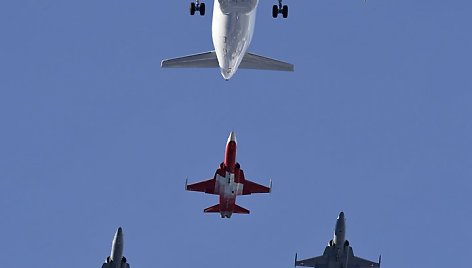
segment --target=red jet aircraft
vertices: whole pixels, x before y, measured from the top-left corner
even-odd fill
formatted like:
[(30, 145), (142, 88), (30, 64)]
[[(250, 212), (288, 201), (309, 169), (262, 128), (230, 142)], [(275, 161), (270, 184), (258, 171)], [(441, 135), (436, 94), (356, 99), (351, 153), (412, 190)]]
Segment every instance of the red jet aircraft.
[(240, 169), (240, 165), (236, 161), (236, 137), (234, 132), (231, 132), (227, 141), (224, 161), (217, 170), (213, 178), (208, 180), (189, 185), (186, 184), (186, 190), (191, 191), (195, 191), (218, 195), (220, 196), (220, 201), (217, 205), (204, 209), (204, 213), (220, 213), (222, 218), (230, 218), (232, 213), (249, 214), (250, 211), (235, 204), (237, 194), (238, 195), (249, 195), (255, 193), (270, 193), (272, 184), (271, 181), (269, 187), (263, 186), (251, 181), (245, 179), (244, 172)]

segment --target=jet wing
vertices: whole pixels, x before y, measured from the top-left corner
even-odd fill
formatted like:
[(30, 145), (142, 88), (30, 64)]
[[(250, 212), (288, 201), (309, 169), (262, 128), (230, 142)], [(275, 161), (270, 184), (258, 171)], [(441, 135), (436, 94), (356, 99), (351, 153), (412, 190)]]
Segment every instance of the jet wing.
[(352, 247), (348, 247), (350, 248), (350, 252), (348, 260), (348, 268), (363, 268), (380, 267), (380, 259), (378, 263), (364, 259), (354, 256), (353, 252)]
[(247, 69), (257, 69), (264, 70), (285, 71), (289, 71), (294, 72), (294, 65), (292, 64), (273, 59), (266, 57), (250, 53), (246, 53), (243, 58), (238, 68)]
[(214, 178), (208, 180), (192, 184), (188, 185), (186, 185), (186, 190), (191, 191), (203, 192), (209, 194), (217, 194), (215, 193), (216, 179)]
[(249, 195), (255, 193), (270, 193), (271, 191), (271, 187), (267, 187), (256, 183), (245, 179), (243, 170), (240, 170), (240, 175), (243, 179), (244, 183), (242, 195)]
[(176, 58), (163, 60), (161, 63), (161, 68), (197, 68), (219, 68), (218, 60), (214, 51), (210, 51), (208, 52), (202, 53), (185, 56)]
[(324, 252), (322, 256), (315, 257), (303, 260), (297, 260), (297, 255), (295, 258), (295, 266), (315, 267), (316, 268), (328, 268), (328, 255), (329, 247), (326, 247)]
[(311, 258), (303, 260), (297, 261), (295, 262), (295, 266), (316, 267), (314, 268), (327, 268), (328, 266), (328, 264), (325, 257), (323, 256), (319, 256), (317, 257)]

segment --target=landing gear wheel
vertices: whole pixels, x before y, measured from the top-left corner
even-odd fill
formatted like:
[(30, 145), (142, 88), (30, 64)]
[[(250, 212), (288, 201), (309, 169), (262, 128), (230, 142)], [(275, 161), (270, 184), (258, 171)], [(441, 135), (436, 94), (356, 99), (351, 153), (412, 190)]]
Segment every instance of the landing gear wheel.
[(199, 11), (201, 16), (204, 16), (205, 14), (205, 3), (201, 3), (199, 7)]
[(288, 6), (286, 5), (284, 5), (282, 9), (282, 12), (283, 18), (287, 18), (288, 16)]
[(272, 14), (273, 18), (277, 18), (279, 11), (278, 7), (277, 5), (273, 5), (272, 12)]
[(196, 10), (196, 7), (195, 3), (192, 2), (190, 5), (190, 15), (194, 16), (192, 15), (194, 15)]
[(278, 0), (278, 5), (273, 5), (272, 12), (273, 19), (278, 17), (278, 14), (282, 14), (283, 19), (288, 17), (288, 6), (286, 5), (282, 5), (282, 0)]

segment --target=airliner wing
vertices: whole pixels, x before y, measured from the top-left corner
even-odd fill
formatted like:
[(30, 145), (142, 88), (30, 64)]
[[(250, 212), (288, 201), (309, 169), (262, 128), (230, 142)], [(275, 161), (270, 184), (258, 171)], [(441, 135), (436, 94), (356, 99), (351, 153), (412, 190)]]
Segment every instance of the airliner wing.
[[(364, 259), (354, 256), (352, 248), (350, 246), (350, 252), (348, 260), (348, 268), (363, 268), (380, 267), (380, 263), (377, 263), (375, 262)], [(380, 258), (379, 261), (380, 262)]]
[(311, 258), (303, 260), (297, 260), (297, 255), (295, 258), (295, 266), (315, 267), (316, 268), (328, 268), (328, 255), (329, 247), (326, 247), (323, 255), (321, 256)]
[(264, 70), (285, 71), (294, 71), (294, 65), (292, 64), (273, 59), (266, 57), (250, 53), (246, 53), (241, 62), (238, 68), (247, 69), (257, 69)]
[(161, 68), (197, 68), (219, 68), (218, 60), (214, 51), (210, 51), (208, 52), (202, 53), (185, 56), (176, 58), (163, 60), (161, 63)]

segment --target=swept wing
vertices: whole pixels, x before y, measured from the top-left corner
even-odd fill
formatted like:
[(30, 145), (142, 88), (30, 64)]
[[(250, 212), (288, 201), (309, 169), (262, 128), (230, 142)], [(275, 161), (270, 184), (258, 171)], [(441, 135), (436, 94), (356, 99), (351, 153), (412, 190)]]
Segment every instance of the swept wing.
[(352, 247), (349, 247), (349, 249), (348, 268), (363, 268), (380, 267), (380, 258), (378, 263), (361, 258), (354, 256), (353, 252)]
[(243, 170), (240, 170), (240, 175), (242, 178), (244, 182), (244, 185), (242, 195), (249, 195), (255, 193), (270, 193), (271, 191), (271, 187), (267, 187), (251, 181), (246, 179), (245, 178)]
[(315, 257), (307, 259), (301, 260), (297, 260), (297, 255), (295, 258), (295, 266), (315, 267), (316, 268), (328, 268), (328, 263), (329, 251), (331, 250), (329, 246), (327, 247), (326, 247), (322, 256)]

